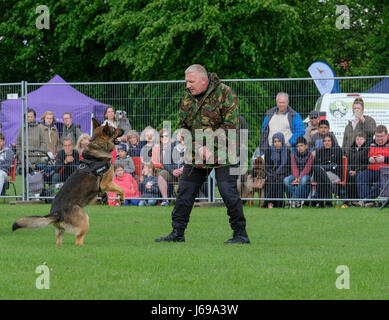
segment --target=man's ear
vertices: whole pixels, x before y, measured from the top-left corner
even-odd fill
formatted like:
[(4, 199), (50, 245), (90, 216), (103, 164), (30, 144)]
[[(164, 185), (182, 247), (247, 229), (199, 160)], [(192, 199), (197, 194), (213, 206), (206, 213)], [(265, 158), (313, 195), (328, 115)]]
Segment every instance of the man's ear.
[(100, 124), (98, 120), (94, 118), (92, 118), (93, 127), (94, 131), (98, 126), (99, 128)]

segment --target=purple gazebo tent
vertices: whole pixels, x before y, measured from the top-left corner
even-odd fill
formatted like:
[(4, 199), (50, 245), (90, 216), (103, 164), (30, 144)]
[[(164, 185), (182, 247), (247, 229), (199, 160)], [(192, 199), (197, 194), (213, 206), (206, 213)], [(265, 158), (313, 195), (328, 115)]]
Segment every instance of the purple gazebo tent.
[[(49, 82), (38, 89), (27, 94), (27, 106), (34, 109), (37, 114), (37, 121), (40, 122), (40, 118), (44, 112), (49, 111), (53, 112), (58, 123), (62, 124), (62, 113), (69, 112), (72, 114), (73, 122), (79, 124), (83, 133), (90, 133), (91, 125), (91, 114), (93, 113), (98, 120), (103, 121), (102, 116), (107, 105), (97, 101), (85, 95), (66, 83), (66, 81), (57, 75), (49, 81)], [(5, 100), (1, 102), (0, 122), (2, 123), (2, 130), (6, 139), (6, 145), (16, 143), (17, 133), (23, 120), (21, 108), (22, 103), (21, 98), (13, 100)], [(54, 84), (52, 83), (65, 83), (63, 84)]]

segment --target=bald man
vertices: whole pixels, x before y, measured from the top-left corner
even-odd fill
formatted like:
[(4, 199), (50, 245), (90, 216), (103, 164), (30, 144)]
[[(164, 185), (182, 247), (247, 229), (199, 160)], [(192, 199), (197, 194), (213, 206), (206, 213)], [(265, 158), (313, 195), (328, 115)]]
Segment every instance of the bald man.
[[(219, 191), (227, 208), (230, 225), (233, 231), (233, 237), (224, 243), (229, 244), (246, 244), (250, 243), (246, 230), (246, 222), (240, 197), (237, 188), (237, 176), (232, 174), (233, 162), (229, 152), (225, 150), (226, 146), (231, 147), (236, 147), (236, 141), (228, 138), (227, 130), (237, 130), (239, 126), (238, 101), (233, 90), (221, 82), (215, 73), (208, 74), (204, 67), (200, 65), (191, 65), (185, 72), (186, 89), (179, 111), (179, 127), (188, 133), (192, 140), (192, 149), (191, 161), (186, 159), (182, 175), (179, 181), (179, 193), (172, 214), (172, 223), (173, 231), (167, 236), (156, 239), (155, 242), (181, 242), (185, 241), (184, 233), (187, 226), (196, 195), (200, 187), (206, 180), (210, 172), (214, 169)], [(217, 131), (217, 138), (214, 143), (207, 143), (207, 139), (202, 138), (208, 132), (214, 138)]]

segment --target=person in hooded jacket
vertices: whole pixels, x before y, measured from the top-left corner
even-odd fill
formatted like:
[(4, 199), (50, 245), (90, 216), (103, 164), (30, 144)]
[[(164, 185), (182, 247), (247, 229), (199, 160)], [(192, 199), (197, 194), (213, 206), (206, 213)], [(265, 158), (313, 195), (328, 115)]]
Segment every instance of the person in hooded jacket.
[[(313, 173), (314, 173), (314, 179), (317, 183), (317, 191), (318, 199), (332, 199), (333, 183), (340, 181), (342, 176), (342, 150), (336, 143), (332, 135), (328, 133), (323, 138), (323, 147), (316, 150)], [(332, 205), (331, 201), (318, 202), (318, 207), (331, 207)], [(340, 195), (340, 190), (336, 190), (336, 194)]]
[[(289, 174), (290, 170), (290, 151), (286, 145), (284, 135), (280, 132), (276, 132), (272, 138), (272, 144), (265, 152), (265, 169), (266, 181), (264, 191), (265, 198), (276, 198), (283, 199), (285, 191), (283, 181)], [(264, 207), (272, 208), (275, 207), (284, 207), (284, 200), (266, 200), (264, 203)]]
[[(369, 150), (369, 141), (367, 141), (367, 135), (361, 131), (356, 136), (355, 142), (351, 146), (348, 152), (347, 178), (346, 189), (346, 197), (349, 199), (358, 199), (357, 185), (356, 180), (356, 176), (361, 172), (365, 170), (369, 162), (369, 156), (368, 158)], [(346, 204), (350, 205), (350, 201)], [(354, 205), (358, 205), (357, 203), (353, 203)]]

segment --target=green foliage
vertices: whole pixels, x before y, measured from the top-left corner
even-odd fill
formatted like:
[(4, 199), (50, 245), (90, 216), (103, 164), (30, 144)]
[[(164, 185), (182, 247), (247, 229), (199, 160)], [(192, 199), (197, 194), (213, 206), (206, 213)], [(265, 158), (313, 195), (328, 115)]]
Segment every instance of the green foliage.
[(388, 2), (376, 0), (346, 0), (341, 3), (350, 7), (350, 29), (337, 30), (336, 25), (336, 1), (256, 0), (121, 0), (114, 1), (94, 0), (77, 0), (65, 1), (49, 0), (44, 3), (50, 9), (50, 30), (38, 29), (34, 24), (39, 15), (34, 11), (41, 2), (33, 0), (7, 1), (1, 0), (2, 14), (0, 18), (0, 82), (19, 81), (23, 80), (44, 82), (57, 73), (69, 81), (99, 81), (158, 80), (181, 79), (185, 68), (192, 63), (200, 63), (223, 78), (308, 77), (307, 67), (316, 60), (324, 60), (334, 67), (338, 75), (368, 75), (388, 73)]

